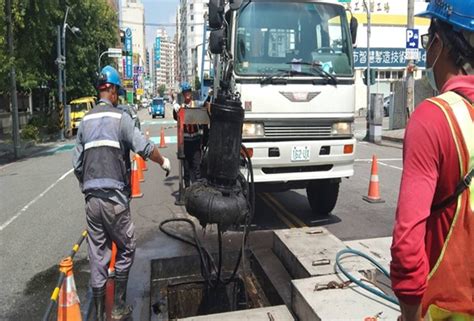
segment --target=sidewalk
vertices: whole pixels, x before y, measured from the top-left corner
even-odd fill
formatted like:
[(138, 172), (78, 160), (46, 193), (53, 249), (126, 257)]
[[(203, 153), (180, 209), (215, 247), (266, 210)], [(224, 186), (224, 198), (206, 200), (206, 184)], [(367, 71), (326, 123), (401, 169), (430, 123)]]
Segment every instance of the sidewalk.
[(382, 140), (386, 140), (395, 142), (399, 143), (403, 143), (405, 133), (405, 129), (389, 130), (383, 129), (382, 136)]
[[(21, 139), (19, 153), (20, 154), (18, 159), (21, 159), (31, 157), (39, 153), (44, 152), (56, 146), (60, 143), (65, 143), (58, 140), (45, 143), (36, 143), (30, 140), (26, 141)], [(12, 140), (7, 137), (2, 136), (0, 139), (0, 166), (10, 163), (15, 161), (13, 148), (13, 144)]]

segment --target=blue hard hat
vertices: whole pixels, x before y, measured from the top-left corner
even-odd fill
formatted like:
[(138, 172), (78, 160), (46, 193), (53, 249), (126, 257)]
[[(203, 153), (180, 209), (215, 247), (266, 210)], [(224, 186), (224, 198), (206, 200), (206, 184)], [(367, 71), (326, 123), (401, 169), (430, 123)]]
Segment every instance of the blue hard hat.
[(426, 10), (417, 15), (418, 17), (435, 18), (452, 25), (458, 31), (466, 30), (464, 31), (474, 32), (474, 0), (431, 0)]
[(181, 92), (190, 91), (192, 91), (192, 89), (191, 85), (187, 82), (183, 82), (182, 84), (181, 82), (180, 89), (181, 87)]
[(118, 87), (121, 87), (121, 82), (120, 75), (117, 70), (113, 67), (109, 65), (104, 67), (101, 71), (100, 79), (100, 83), (104, 84), (109, 83), (107, 84), (112, 84)]

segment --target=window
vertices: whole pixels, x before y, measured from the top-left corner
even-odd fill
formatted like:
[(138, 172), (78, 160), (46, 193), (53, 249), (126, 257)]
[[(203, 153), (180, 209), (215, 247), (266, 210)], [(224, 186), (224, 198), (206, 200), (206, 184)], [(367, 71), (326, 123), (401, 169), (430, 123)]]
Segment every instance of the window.
[(194, 6), (191, 2), (189, 9), (192, 10), (193, 10), (193, 6)]
[(194, 30), (194, 26), (191, 26), (190, 29), (191, 32), (195, 31)]
[(190, 15), (190, 20), (193, 21), (194, 19), (194, 15)]

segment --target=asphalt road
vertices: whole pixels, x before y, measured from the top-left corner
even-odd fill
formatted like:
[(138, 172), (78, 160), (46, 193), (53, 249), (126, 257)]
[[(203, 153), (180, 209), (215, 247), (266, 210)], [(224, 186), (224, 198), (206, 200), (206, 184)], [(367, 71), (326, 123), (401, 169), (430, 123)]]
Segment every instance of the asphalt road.
[[(0, 273), (1, 277), (0, 298), (0, 320), (38, 320), (44, 312), (58, 275), (57, 263), (67, 255), (85, 227), (84, 200), (72, 171), (71, 152), (74, 142), (70, 140), (59, 144), (55, 147), (29, 158), (0, 167)], [(338, 237), (345, 240), (378, 237), (391, 235), (402, 167), (401, 146), (381, 146), (360, 142), (356, 150), (355, 177), (343, 180), (338, 203), (332, 214), (326, 218), (318, 218), (312, 214), (303, 190), (261, 194), (257, 195), (256, 216), (251, 229), (255, 231), (307, 226), (325, 226)], [(144, 198), (132, 200), (132, 216), (135, 223), (138, 242), (137, 260), (153, 253), (158, 257), (177, 256), (183, 253), (191, 253), (192, 249), (163, 235), (157, 228), (162, 219), (185, 216), (185, 209), (174, 205), (178, 183), (174, 122), (168, 105), (166, 119), (153, 119), (143, 110), (139, 112), (143, 131), (148, 131), (155, 142), (159, 142), (160, 128), (164, 127), (168, 146), (160, 151), (172, 160), (172, 172), (167, 179), (158, 164), (148, 162), (148, 170), (145, 174), (145, 181), (141, 186)], [(380, 204), (370, 204), (363, 201), (361, 196), (367, 193), (370, 174), (370, 159), (374, 153), (379, 157), (379, 172), (382, 198), (387, 202)], [(76, 256), (75, 277), (80, 296), (84, 298), (88, 280), (87, 252), (85, 242)], [(150, 270), (146, 264), (137, 264), (132, 270), (131, 277), (135, 285), (129, 291), (129, 302), (139, 305), (132, 297), (148, 294), (140, 285), (140, 281)], [(149, 308), (145, 306), (135, 306), (136, 315)], [(358, 136), (362, 135), (365, 124), (359, 123)], [(212, 227), (207, 229), (206, 235), (214, 235)]]

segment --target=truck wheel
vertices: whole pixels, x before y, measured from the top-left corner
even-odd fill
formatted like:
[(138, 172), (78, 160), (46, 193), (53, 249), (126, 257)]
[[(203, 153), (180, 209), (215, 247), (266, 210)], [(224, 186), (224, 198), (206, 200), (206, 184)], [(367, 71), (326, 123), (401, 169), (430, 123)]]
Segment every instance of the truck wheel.
[(310, 182), (307, 187), (307, 197), (313, 213), (320, 216), (325, 216), (329, 215), (334, 208), (337, 201), (340, 181), (336, 180), (316, 180)]
[(154, 120), (156, 116), (154, 115), (152, 115), (152, 117)]

